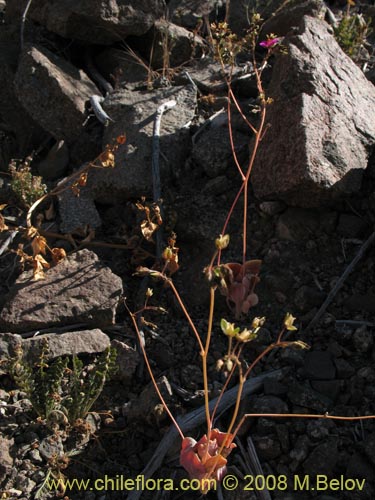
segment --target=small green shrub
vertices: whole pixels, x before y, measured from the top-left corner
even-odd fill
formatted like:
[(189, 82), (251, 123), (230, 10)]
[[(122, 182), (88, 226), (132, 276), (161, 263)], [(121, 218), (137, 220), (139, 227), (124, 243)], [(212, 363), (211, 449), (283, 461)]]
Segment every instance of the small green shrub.
[(81, 360), (77, 356), (73, 356), (72, 363), (72, 369), (69, 368), (69, 357), (58, 358), (50, 363), (46, 361), (49, 350), (48, 342), (45, 341), (36, 367), (31, 366), (24, 358), (21, 345), (17, 350), (15, 357), (10, 360), (10, 373), (17, 385), (27, 396), (31, 403), (34, 410), (40, 418), (56, 423), (56, 417), (59, 413), (66, 424), (74, 425), (77, 420), (85, 417), (99, 396), (103, 389), (106, 380), (117, 368), (115, 363), (117, 354), (114, 348), (107, 348), (94, 363), (92, 370), (88, 371)]
[(345, 14), (335, 29), (334, 27), (334, 32), (336, 39), (344, 52), (356, 62), (360, 59), (361, 50), (365, 44), (368, 36), (371, 32), (370, 24), (372, 20), (365, 20), (362, 14), (354, 13), (350, 12), (350, 0), (348, 0), (348, 6)]
[(42, 197), (47, 191), (46, 185), (42, 183), (42, 177), (32, 175), (30, 164), (31, 159), (27, 158), (26, 160), (18, 165), (14, 159), (9, 166), (9, 171), (12, 177), (11, 184), (11, 188), (21, 203), (27, 208), (31, 207), (35, 201)]

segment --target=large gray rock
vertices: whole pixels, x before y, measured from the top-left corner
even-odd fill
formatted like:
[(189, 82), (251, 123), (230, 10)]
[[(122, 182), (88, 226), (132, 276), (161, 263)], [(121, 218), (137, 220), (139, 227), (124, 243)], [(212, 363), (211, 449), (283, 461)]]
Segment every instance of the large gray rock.
[(23, 340), (22, 345), (25, 358), (32, 363), (39, 360), (45, 341), (47, 340), (49, 349), (46, 359), (50, 360), (62, 356), (85, 354), (93, 354), (102, 352), (110, 346), (110, 341), (108, 336), (98, 329), (92, 329), (94, 330), (75, 331), (59, 334), (50, 333), (29, 338)]
[(152, 191), (152, 177), (151, 173), (152, 157), (152, 141), (155, 112), (159, 106), (165, 102), (172, 100), (177, 102), (176, 106), (164, 113), (161, 123), (160, 138), (160, 164), (162, 185), (166, 185), (174, 174), (174, 170), (185, 162), (190, 144), (190, 134), (188, 128), (183, 128), (194, 118), (196, 101), (196, 91), (191, 84), (185, 87), (176, 87), (146, 91), (139, 91), (119, 90), (110, 95), (103, 104), (104, 109), (114, 121), (106, 128), (104, 136), (104, 144), (112, 143), (115, 138), (126, 133), (126, 144), (119, 147), (115, 155), (115, 169), (94, 169), (90, 174), (87, 185), (92, 191), (96, 201), (103, 203), (111, 203), (137, 197), (150, 195)]
[(137, 45), (141, 53), (142, 45), (145, 49), (142, 52), (146, 59), (151, 62), (152, 67), (158, 69), (175, 67), (187, 63), (194, 57), (199, 57), (202, 53), (204, 43), (201, 37), (185, 28), (172, 23), (164, 19), (161, 19), (155, 22), (154, 27), (145, 36), (141, 37)]
[(345, 55), (323, 21), (305, 16), (301, 24), (299, 34), (285, 38), (284, 43), (287, 48), (287, 55), (278, 56), (268, 94), (274, 99), (267, 116), (267, 121), (272, 125), (261, 144), (258, 157), (252, 175), (252, 180), (256, 197), (264, 199), (283, 199), (290, 205), (313, 207), (325, 202), (331, 202), (333, 198), (356, 192), (360, 189), (363, 173), (367, 166), (369, 156), (375, 143), (375, 89), (349, 57)]
[[(29, 13), (29, 19), (33, 19), (51, 31), (66, 38), (82, 40), (97, 44), (110, 44), (115, 41), (119, 41), (130, 35), (142, 35), (150, 29), (156, 19), (163, 15), (165, 8), (165, 0), (34, 0), (31, 5)], [(24, 11), (28, 0), (8, 0), (7, 5), (7, 18), (12, 19)]]
[(46, 279), (41, 281), (33, 281), (31, 271), (23, 272), (10, 291), (3, 309), (0, 314), (0, 329), (16, 332), (21, 332), (79, 323), (84, 323), (99, 328), (114, 324), (116, 308), (123, 290), (121, 279), (100, 263), (96, 254), (88, 250), (84, 249), (68, 257), (59, 264), (46, 272)]
[(191, 29), (195, 28), (200, 21), (202, 17), (208, 16), (219, 8), (225, 4), (225, 0), (169, 0), (168, 6), (169, 18), (175, 23)]
[(85, 119), (85, 102), (94, 94), (99, 94), (98, 90), (94, 84), (83, 71), (79, 70), (67, 61), (55, 55), (46, 49), (32, 46), (25, 50), (20, 59), (15, 81), (17, 95), (24, 108), (28, 111), (42, 128), (50, 133), (58, 140), (64, 139), (68, 144), (78, 139), (83, 130), (82, 125)]

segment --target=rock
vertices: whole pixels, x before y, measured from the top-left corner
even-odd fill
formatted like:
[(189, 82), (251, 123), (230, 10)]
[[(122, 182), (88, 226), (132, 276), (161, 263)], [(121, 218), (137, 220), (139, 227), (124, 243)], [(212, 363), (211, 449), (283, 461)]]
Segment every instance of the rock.
[[(235, 168), (229, 138), (228, 127), (215, 127), (213, 123), (210, 128), (202, 132), (199, 136), (193, 147), (192, 154), (192, 160), (203, 169), (204, 172), (211, 178), (215, 178), (224, 174), (231, 168)], [(234, 131), (233, 134), (235, 143), (239, 150), (246, 152), (245, 146), (247, 146), (249, 139), (247, 135)], [(246, 157), (241, 158), (241, 154), (238, 154), (240, 165)]]
[(277, 56), (272, 79), (268, 94), (275, 100), (269, 108), (267, 121), (273, 125), (267, 133), (267, 138), (261, 144), (252, 174), (252, 182), (256, 196), (261, 199), (281, 199), (290, 205), (306, 207), (320, 206), (324, 203), (331, 203), (335, 198), (360, 191), (363, 172), (366, 168), (371, 149), (375, 142), (375, 89), (352, 60), (340, 48), (333, 35), (329, 33), (327, 24), (320, 20), (305, 16), (299, 27), (298, 34), (286, 37), (283, 41), (289, 54)]
[(265, 379), (264, 384), (264, 391), (265, 395), (269, 395), (278, 396), (286, 394), (288, 390), (287, 385), (280, 382), (276, 380), (270, 379)]
[(226, 2), (222, 0), (170, 0), (168, 4), (169, 18), (175, 23), (194, 30), (202, 17), (207, 16), (214, 12)]
[(109, 337), (97, 328), (92, 330), (88, 330), (68, 332), (63, 334), (46, 334), (24, 339), (22, 345), (26, 359), (33, 363), (39, 360), (43, 345), (46, 339), (48, 341), (49, 351), (46, 358), (50, 360), (62, 356), (66, 356), (84, 354), (91, 354), (100, 353), (110, 346), (110, 342)]
[[(165, 7), (165, 0), (85, 0), (78, 2), (70, 0), (34, 0), (31, 5), (28, 18), (44, 26), (49, 30), (65, 38), (84, 41), (96, 44), (110, 44), (116, 41), (121, 41), (129, 35), (142, 35), (150, 29), (156, 19), (163, 15)], [(15, 15), (23, 13), (26, 5), (26, 0), (8, 0), (7, 5), (7, 16), (8, 20), (14, 19)]]
[[(154, 412), (156, 408), (160, 410), (160, 400), (152, 383), (150, 383), (141, 393), (138, 399), (132, 402), (129, 408), (127, 408), (127, 416), (129, 420), (148, 419)], [(168, 404), (172, 396), (173, 392), (168, 380), (164, 375), (157, 382), (158, 387), (163, 397)]]
[[(300, 23), (303, 16), (309, 16), (323, 19), (326, 10), (325, 3), (321, 0), (292, 0), (291, 2), (283, 3), (277, 11), (276, 10), (266, 20), (261, 27), (260, 35), (260, 39), (265, 39), (267, 35), (273, 33), (278, 35), (276, 36), (283, 36), (287, 35), (293, 27), (299, 26)], [(273, 0), (272, 4), (280, 4), (280, 0)]]
[(231, 184), (227, 177), (225, 175), (221, 175), (208, 181), (207, 181), (203, 189), (203, 193), (209, 196), (216, 196), (227, 192), (229, 186), (230, 188)]
[[(252, 2), (256, 12), (259, 13), (264, 21), (261, 26), (260, 37), (261, 40), (265, 39), (267, 34), (273, 33), (279, 36), (285, 36), (293, 26), (298, 25), (304, 15), (318, 16), (323, 14), (324, 10), (324, 3), (320, 0), (309, 0), (305, 1), (297, 0), (293, 0), (286, 2), (282, 0), (261, 0), (256, 2)], [(249, 27), (249, 13), (251, 16), (251, 11), (249, 8), (251, 4), (242, 2), (241, 0), (231, 0), (229, 3), (229, 27), (236, 33), (243, 36)]]
[(66, 174), (69, 162), (69, 151), (64, 140), (58, 140), (52, 147), (47, 154), (46, 158), (39, 163), (38, 168), (38, 173), (46, 180), (55, 180), (62, 177)]
[(303, 385), (298, 383), (293, 383), (290, 388), (287, 395), (289, 399), (293, 404), (314, 410), (323, 413), (329, 410), (332, 406), (332, 400), (329, 398), (315, 391), (307, 384)]
[(357, 328), (353, 335), (353, 340), (354, 346), (357, 352), (362, 353), (367, 353), (372, 347), (374, 343), (373, 333), (369, 331), (365, 325)]
[[(5, 361), (11, 357), (15, 356), (15, 348), (22, 344), (22, 337), (18, 335), (11, 333), (0, 333), (0, 361)], [(6, 364), (0, 363), (0, 375), (7, 374)]]
[(2, 482), (8, 475), (11, 471), (13, 466), (13, 459), (10, 453), (11, 448), (14, 443), (13, 439), (8, 439), (0, 435), (0, 482)]
[[(214, 94), (220, 91), (226, 91), (226, 86), (222, 66), (217, 61), (210, 59), (204, 58), (193, 62), (193, 63), (187, 67), (189, 75), (194, 82), (203, 93)], [(234, 81), (239, 77), (245, 74), (244, 69), (239, 66), (235, 66), (232, 70), (232, 78)], [(189, 81), (186, 75), (182, 74), (183, 81), (186, 85)], [(229, 74), (229, 69), (227, 74)]]
[(303, 371), (305, 376), (311, 380), (331, 380), (335, 378), (335, 373), (336, 371), (331, 354), (325, 351), (310, 351), (306, 354), (304, 367)]
[(338, 459), (338, 455), (337, 451), (338, 445), (338, 438), (331, 438), (333, 437), (327, 439), (327, 441), (323, 443), (318, 445), (310, 454), (303, 464), (304, 471), (312, 477), (314, 477), (319, 474), (323, 474), (329, 476), (333, 471)]
[(337, 233), (342, 236), (349, 238), (358, 238), (363, 236), (368, 228), (368, 223), (363, 219), (355, 215), (349, 214), (342, 214), (339, 216), (339, 220), (337, 228)]
[(364, 443), (364, 451), (370, 461), (375, 465), (375, 433), (371, 433), (370, 435), (366, 436), (366, 439)]
[(93, 95), (99, 93), (98, 89), (82, 70), (79, 70), (67, 61), (57, 56), (45, 48), (32, 46), (24, 51), (20, 59), (15, 81), (15, 85), (17, 96), (23, 106), (33, 117), (42, 128), (47, 131), (58, 140), (65, 140), (68, 145), (76, 140), (83, 132), (82, 125), (85, 119), (85, 102)]
[(276, 458), (280, 456), (281, 452), (280, 442), (273, 436), (254, 436), (253, 441), (260, 458), (267, 460), (271, 460)]
[(22, 490), (22, 492), (25, 496), (26, 498), (30, 498), (32, 493), (32, 490), (36, 487), (36, 483), (31, 478), (27, 477), (24, 471), (18, 473), (15, 483), (16, 488)]
[(246, 413), (288, 413), (289, 409), (287, 404), (281, 399), (275, 396), (260, 396), (258, 397), (252, 397), (246, 405)]
[(340, 358), (335, 358), (334, 361), (336, 367), (337, 373), (337, 377), (340, 379), (346, 379), (351, 377), (355, 372), (355, 368), (348, 362), (344, 359)]
[(277, 222), (276, 231), (278, 237), (284, 240), (297, 241), (306, 238), (306, 233), (314, 233), (318, 230), (319, 224), (319, 216), (317, 212), (313, 210), (300, 209), (296, 208), (288, 208), (285, 212), (281, 214)]
[(368, 313), (373, 314), (375, 311), (375, 293), (370, 290), (365, 294), (356, 293), (348, 298), (345, 302), (345, 306), (351, 311), (359, 311)]
[(283, 365), (285, 364), (290, 365), (294, 367), (299, 367), (304, 365), (305, 355), (306, 357), (306, 352), (307, 351), (299, 349), (287, 348), (286, 349), (282, 349), (279, 354), (280, 359), (283, 363)]
[(277, 200), (275, 201), (265, 201), (259, 204), (259, 208), (261, 211), (263, 213), (270, 216), (274, 216), (284, 211), (286, 207), (286, 205), (282, 202)]
[(100, 73), (104, 76), (107, 81), (115, 81), (118, 87), (134, 90), (140, 87), (144, 87), (150, 78), (152, 82), (152, 76), (146, 65), (140, 64), (135, 57), (130, 54), (132, 53), (118, 48), (111, 47), (104, 49), (95, 56), (95, 65)]
[(330, 432), (330, 428), (335, 427), (332, 425), (332, 421), (320, 419), (310, 420), (312, 421), (307, 422), (306, 428), (306, 432), (309, 438), (315, 441), (323, 440), (328, 437)]
[(294, 302), (297, 307), (301, 312), (305, 313), (309, 311), (313, 308), (321, 305), (326, 297), (326, 294), (315, 288), (306, 285), (302, 285), (295, 293)]
[(94, 201), (92, 191), (86, 186), (80, 187), (80, 192), (78, 197), (71, 188), (72, 184), (76, 181), (76, 178), (63, 185), (68, 189), (64, 189), (58, 196), (60, 221), (60, 231), (63, 233), (73, 233), (78, 230), (83, 230), (86, 234), (88, 229), (96, 229), (102, 225), (102, 222)]
[(140, 360), (140, 356), (137, 351), (133, 348), (124, 343), (117, 340), (112, 340), (111, 346), (116, 349), (117, 355), (116, 362), (118, 369), (111, 379), (117, 380), (121, 380), (125, 383), (129, 383), (133, 378), (135, 372)]
[(193, 58), (197, 58), (201, 56), (204, 43), (201, 37), (185, 28), (172, 23), (164, 19), (159, 19), (154, 24), (153, 28), (144, 36), (138, 41), (134, 40), (135, 46), (139, 50), (147, 61), (149, 61), (153, 68), (162, 69), (166, 69), (180, 66), (188, 62)]
[(40, 441), (39, 450), (41, 456), (48, 462), (54, 457), (60, 457), (64, 455), (64, 448), (61, 437), (57, 432), (56, 435), (48, 436)]
[(374, 469), (374, 464), (369, 462), (361, 453), (355, 451), (352, 455), (347, 465), (346, 472), (346, 477), (353, 478), (351, 477), (362, 479), (366, 479), (366, 481), (373, 485)]
[(335, 403), (341, 391), (341, 384), (339, 380), (315, 380), (311, 382), (312, 388), (316, 391), (332, 400)]
[(85, 249), (69, 256), (56, 266), (47, 271), (45, 280), (33, 281), (31, 271), (25, 272), (18, 278), (8, 294), (6, 303), (0, 314), (0, 328), (11, 329), (15, 332), (21, 332), (58, 326), (65, 326), (69, 324), (82, 323), (101, 328), (114, 323), (117, 305), (123, 290), (121, 279), (112, 273), (110, 269), (101, 264), (96, 254)]
[(152, 177), (151, 173), (152, 155), (152, 138), (154, 117), (158, 107), (163, 103), (173, 99), (177, 102), (176, 106), (164, 113), (161, 123), (160, 140), (160, 148), (162, 155), (160, 163), (162, 185), (166, 185), (173, 174), (173, 170), (184, 164), (190, 144), (190, 135), (188, 129), (182, 127), (194, 118), (196, 99), (196, 92), (192, 85), (184, 87), (174, 87), (166, 89), (158, 89), (151, 92), (120, 90), (111, 94), (103, 104), (104, 109), (114, 121), (105, 129), (104, 144), (112, 143), (115, 138), (126, 133), (127, 140), (125, 145), (119, 147), (116, 153), (116, 167), (112, 169), (95, 169), (88, 178), (88, 185), (93, 191), (95, 200), (102, 203), (124, 202), (125, 200), (150, 195), (152, 191)]
[(309, 439), (306, 435), (302, 435), (297, 437), (297, 439), (292, 450), (290, 451), (289, 455), (297, 464), (303, 461), (307, 457), (311, 444)]

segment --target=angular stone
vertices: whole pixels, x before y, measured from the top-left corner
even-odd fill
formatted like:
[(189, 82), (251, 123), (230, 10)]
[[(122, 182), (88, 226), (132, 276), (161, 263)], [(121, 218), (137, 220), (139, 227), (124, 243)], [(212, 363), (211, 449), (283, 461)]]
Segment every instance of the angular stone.
[(302, 312), (306, 312), (310, 311), (313, 307), (318, 306), (323, 302), (326, 297), (324, 293), (320, 291), (315, 288), (307, 286), (308, 285), (304, 285), (297, 290), (294, 298), (294, 302), (298, 309)]
[[(5, 361), (14, 356), (15, 354), (15, 349), (17, 346), (22, 344), (22, 337), (18, 335), (11, 333), (0, 333), (0, 361)], [(6, 368), (6, 364), (0, 363), (0, 375), (7, 373)]]
[[(86, 186), (81, 187), (79, 196), (75, 195), (72, 189), (69, 188), (64, 190), (58, 195), (60, 222), (60, 231), (63, 233), (73, 233), (73, 232), (81, 229), (85, 231), (88, 227), (91, 229), (96, 229), (101, 226), (102, 222), (94, 201), (91, 190)], [(76, 180), (76, 178), (69, 182), (70, 187)]]
[[(231, 167), (235, 169), (229, 138), (228, 127), (210, 127), (209, 129), (202, 132), (199, 136), (193, 147), (192, 156), (193, 161), (202, 168), (207, 175), (211, 178), (215, 178), (228, 172)], [(234, 131), (233, 134), (236, 146), (243, 151), (250, 139), (244, 134)], [(239, 154), (239, 161), (244, 160)], [(211, 147), (214, 143), (215, 147)]]
[(323, 413), (327, 411), (331, 408), (332, 404), (332, 400), (313, 390), (307, 385), (302, 385), (295, 382), (290, 388), (288, 392), (288, 397), (291, 402), (296, 405), (311, 409)]
[(107, 47), (97, 54), (95, 58), (95, 65), (99, 72), (104, 76), (107, 81), (112, 82), (114, 77), (118, 86), (130, 90), (134, 90), (138, 87), (143, 87), (147, 84), (149, 73), (147, 66), (140, 65), (138, 60), (128, 52), (115, 47)]
[(341, 50), (334, 37), (328, 30), (328, 25), (321, 20), (305, 16), (299, 28), (299, 34), (286, 37), (284, 41), (288, 51), (287, 55), (278, 56), (268, 94), (275, 100), (268, 110), (267, 120), (272, 126), (261, 146), (252, 174), (252, 182), (257, 198), (282, 199), (290, 205), (312, 207), (330, 202), (337, 197), (357, 192), (361, 188), (362, 175), (367, 166), (369, 156), (375, 143), (375, 89), (352, 60)]
[(330, 475), (333, 471), (338, 459), (337, 446), (338, 448), (338, 438), (330, 438), (325, 442), (318, 445), (310, 454), (303, 464), (303, 467), (306, 473), (313, 477), (314, 477), (318, 474)]
[(281, 214), (277, 222), (276, 229), (278, 237), (284, 240), (297, 241), (306, 238), (307, 233), (314, 233), (318, 230), (320, 221), (319, 212), (312, 210), (301, 209), (295, 208), (288, 208), (285, 212)]
[(153, 27), (146, 36), (141, 37), (139, 41), (135, 41), (136, 46), (145, 58), (146, 60), (150, 62), (153, 68), (175, 67), (187, 63), (193, 58), (197, 58), (201, 56), (204, 43), (201, 37), (185, 28), (172, 23), (164, 19), (160, 19), (155, 22)]
[(33, 281), (31, 271), (23, 272), (11, 289), (6, 299), (5, 305), (0, 314), (0, 328), (20, 332), (79, 323), (85, 323), (99, 328), (114, 324), (115, 314), (119, 299), (123, 291), (121, 279), (100, 263), (96, 254), (88, 250), (84, 249), (69, 256), (59, 264), (47, 271), (45, 280)]
[(104, 109), (114, 121), (105, 129), (104, 144), (112, 143), (116, 137), (126, 134), (127, 142), (119, 147), (115, 155), (116, 165), (115, 169), (94, 169), (88, 180), (88, 185), (93, 192), (95, 200), (102, 203), (113, 203), (117, 201), (123, 203), (126, 199), (152, 195), (152, 139), (155, 113), (160, 105), (171, 100), (175, 100), (177, 104), (172, 108), (164, 113), (161, 121), (160, 138), (160, 149), (161, 153), (159, 161), (161, 173), (161, 181), (164, 187), (175, 174), (174, 170), (185, 162), (190, 144), (190, 135), (188, 129), (183, 127), (194, 118), (196, 101), (196, 91), (191, 84), (185, 87), (176, 87), (146, 91), (138, 91), (120, 90), (111, 94), (103, 104)]
[(356, 329), (353, 335), (353, 343), (356, 351), (360, 353), (365, 353), (369, 351), (373, 346), (374, 342), (373, 332), (370, 332), (365, 325)]
[(62, 334), (45, 334), (23, 340), (22, 346), (25, 358), (32, 363), (38, 360), (42, 351), (43, 344), (47, 339), (49, 348), (47, 359), (53, 359), (62, 356), (85, 354), (93, 354), (102, 352), (111, 344), (108, 336), (98, 329), (92, 329), (94, 330), (75, 331)]
[(10, 449), (14, 443), (13, 439), (8, 439), (0, 435), (0, 481), (2, 482), (11, 471), (13, 466), (13, 459), (10, 453)]
[(200, 20), (203, 16), (209, 16), (214, 11), (226, 2), (222, 0), (170, 0), (168, 3), (168, 9), (171, 20), (175, 23), (188, 28), (195, 28)]
[(336, 380), (316, 380), (311, 382), (312, 388), (323, 395), (328, 397), (335, 403), (340, 393), (341, 385), (340, 381)]
[(41, 127), (48, 132), (58, 140), (65, 140), (68, 144), (74, 142), (82, 133), (82, 127), (85, 117), (85, 102), (93, 95), (99, 93), (98, 89), (82, 70), (79, 70), (67, 61), (57, 56), (45, 48), (31, 46), (24, 51), (20, 59), (15, 79), (16, 93), (22, 105)]
[(130, 382), (133, 377), (140, 360), (140, 356), (138, 352), (133, 348), (124, 343), (117, 340), (112, 340), (111, 346), (116, 349), (117, 353), (116, 364), (117, 362), (118, 369), (115, 373), (112, 378), (115, 380), (120, 380), (126, 383)]
[(308, 378), (312, 380), (330, 380), (334, 379), (336, 370), (330, 353), (325, 351), (311, 351), (306, 354), (304, 369), (304, 375)]
[[(69, 39), (80, 40), (97, 44), (110, 44), (116, 41), (121, 41), (129, 35), (142, 35), (150, 29), (156, 19), (163, 15), (165, 8), (165, 0), (34, 0), (30, 6), (29, 18), (44, 26), (50, 31)], [(7, 17), (11, 20), (16, 14), (20, 15), (24, 12), (27, 0), (8, 0), (7, 5)]]

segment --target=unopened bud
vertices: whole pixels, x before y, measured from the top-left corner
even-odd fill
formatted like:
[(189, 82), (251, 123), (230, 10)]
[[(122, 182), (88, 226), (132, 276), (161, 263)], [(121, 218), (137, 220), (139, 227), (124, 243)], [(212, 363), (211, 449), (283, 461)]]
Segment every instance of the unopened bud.
[(226, 248), (229, 244), (230, 238), (229, 234), (223, 235), (220, 234), (218, 238), (216, 238), (215, 243), (215, 245), (218, 250), (222, 250)]

